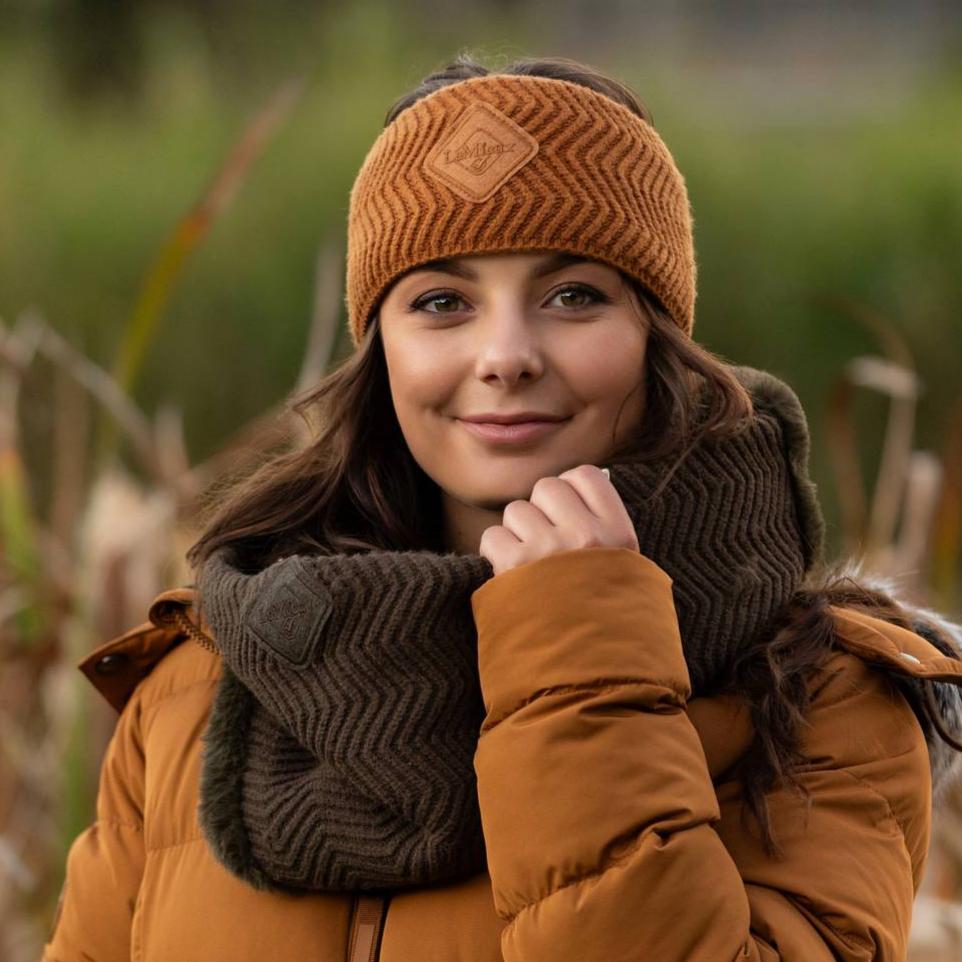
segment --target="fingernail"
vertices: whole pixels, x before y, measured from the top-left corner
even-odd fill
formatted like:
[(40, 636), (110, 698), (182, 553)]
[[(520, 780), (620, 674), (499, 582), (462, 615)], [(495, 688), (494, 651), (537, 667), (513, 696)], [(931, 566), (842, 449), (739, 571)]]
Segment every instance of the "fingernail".
[(601, 468), (601, 469), (609, 479), (610, 481), (610, 470), (607, 468)]

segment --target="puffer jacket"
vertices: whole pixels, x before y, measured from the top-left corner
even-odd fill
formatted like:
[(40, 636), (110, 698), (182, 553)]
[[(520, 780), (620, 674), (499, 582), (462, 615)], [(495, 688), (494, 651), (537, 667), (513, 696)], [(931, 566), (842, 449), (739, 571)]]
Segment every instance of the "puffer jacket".
[(399, 892), (389, 898), (333, 893), (287, 895), (255, 890), (222, 868), (207, 845), (197, 815), (201, 740), (222, 665), (194, 625), (193, 590), (177, 588), (157, 596), (145, 623), (95, 650), (80, 667), (121, 715), (103, 761), (95, 822), (75, 840), (69, 852), (63, 894), (43, 958), (48, 962), (242, 962), (500, 962), (583, 962), (637, 959), (664, 962), (863, 962), (898, 962), (905, 957), (914, 896), (922, 878), (930, 837), (933, 782), (943, 781), (950, 765), (906, 691), (914, 679), (937, 683), (944, 716), (958, 716), (962, 663), (922, 636), (852, 609), (832, 608), (839, 644), (814, 686), (801, 775), (811, 806), (789, 789), (768, 796), (773, 827), (784, 851), (780, 860), (766, 855), (752, 822), (744, 817), (740, 785), (732, 769), (753, 738), (748, 707), (736, 696), (691, 698), (669, 576), (650, 559), (624, 548), (588, 548), (561, 552), (500, 573), (471, 595), (478, 636), (478, 665), (486, 714), (474, 759), (488, 871), (460, 881)]

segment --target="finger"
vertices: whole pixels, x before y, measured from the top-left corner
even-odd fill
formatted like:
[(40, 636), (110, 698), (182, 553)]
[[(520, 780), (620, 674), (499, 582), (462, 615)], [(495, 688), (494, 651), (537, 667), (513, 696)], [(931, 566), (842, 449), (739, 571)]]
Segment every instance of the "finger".
[(503, 526), (496, 525), (486, 528), (482, 534), (479, 545), (478, 553), (487, 559), (494, 567), (496, 572), (513, 565), (524, 547), (514, 534)]
[(540, 509), (554, 526), (558, 527), (588, 522), (598, 522), (598, 518), (576, 488), (566, 478), (549, 476), (538, 480), (534, 486), (529, 501)]
[(622, 499), (603, 469), (591, 464), (584, 464), (564, 472), (558, 476), (572, 486), (592, 513), (604, 519), (628, 518), (627, 512)]
[(544, 537), (554, 526), (552, 521), (539, 506), (528, 500), (517, 500), (509, 503), (505, 508), (503, 514), (502, 525), (512, 532), (522, 541), (532, 541)]

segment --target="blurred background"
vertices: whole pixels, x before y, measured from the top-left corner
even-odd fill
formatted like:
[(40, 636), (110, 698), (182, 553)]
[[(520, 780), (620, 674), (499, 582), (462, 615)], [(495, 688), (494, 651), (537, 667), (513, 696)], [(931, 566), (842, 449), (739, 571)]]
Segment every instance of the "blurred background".
[[(419, 3), (216, 0), (0, 0), (0, 960), (36, 960), (48, 931), (69, 842), (92, 818), (99, 762), (117, 717), (77, 670), (76, 663), (96, 645), (143, 621), (155, 593), (190, 581), (183, 557), (210, 492), (303, 429), (285, 403), (350, 351), (343, 308), (344, 238), (350, 185), (392, 102), (463, 50), (495, 68), (519, 56), (565, 56), (591, 64), (633, 86), (686, 177), (694, 211), (699, 274), (695, 337), (726, 359), (771, 370), (794, 386), (809, 414), (813, 440), (812, 470), (821, 491), (833, 554), (859, 557), (866, 569), (896, 579), (905, 595), (958, 620), (962, 614), (962, 162), (962, 7), (955, 2), (691, 2), (428, 0)], [(962, 798), (957, 788), (940, 812), (913, 933), (912, 962), (962, 959)]]

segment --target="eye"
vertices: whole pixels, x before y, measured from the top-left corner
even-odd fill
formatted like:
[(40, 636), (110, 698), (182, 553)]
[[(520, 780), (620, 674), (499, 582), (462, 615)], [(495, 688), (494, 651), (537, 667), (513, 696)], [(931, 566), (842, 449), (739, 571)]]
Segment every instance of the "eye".
[(579, 284), (575, 285), (568, 285), (558, 291), (553, 295), (552, 299), (563, 298), (562, 306), (574, 309), (583, 308), (599, 303), (609, 303), (609, 298), (597, 290), (586, 285)]
[[(594, 288), (583, 284), (569, 284), (557, 291), (551, 299), (563, 298), (561, 306), (573, 310), (589, 307), (594, 304), (610, 303), (610, 298)], [(410, 306), (411, 311), (422, 311), (439, 314), (452, 314), (457, 312), (465, 303), (462, 297), (454, 291), (439, 291), (424, 295), (413, 302)], [(429, 305), (435, 305), (432, 309)]]
[[(430, 313), (437, 313), (441, 314), (454, 313), (456, 308), (451, 305), (464, 304), (463, 300), (458, 294), (448, 291), (441, 291), (428, 294), (417, 299), (411, 306), (411, 310), (426, 310)], [(427, 304), (438, 303), (448, 305), (437, 310), (428, 310)]]

